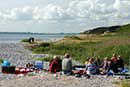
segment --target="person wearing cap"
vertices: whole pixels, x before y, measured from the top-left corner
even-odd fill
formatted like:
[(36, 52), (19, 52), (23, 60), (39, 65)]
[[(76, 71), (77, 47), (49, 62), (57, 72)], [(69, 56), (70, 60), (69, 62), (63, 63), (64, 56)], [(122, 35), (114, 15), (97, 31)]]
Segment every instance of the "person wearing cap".
[(72, 70), (72, 61), (69, 54), (67, 53), (66, 53), (63, 60), (62, 61), (62, 70), (64, 74), (71, 74)]
[(50, 62), (49, 71), (49, 72), (54, 73), (55, 73), (61, 70), (61, 63), (59, 61), (59, 57), (58, 56), (54, 56), (52, 61)]

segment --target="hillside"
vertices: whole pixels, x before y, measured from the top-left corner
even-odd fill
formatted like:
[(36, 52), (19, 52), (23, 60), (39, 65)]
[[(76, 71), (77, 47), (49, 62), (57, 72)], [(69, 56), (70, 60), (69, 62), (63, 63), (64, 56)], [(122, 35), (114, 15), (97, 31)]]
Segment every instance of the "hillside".
[(116, 26), (102, 27), (95, 28), (91, 30), (87, 30), (81, 33), (84, 34), (103, 34), (104, 32), (115, 33), (121, 34), (119, 33), (124, 34), (130, 34), (130, 24), (126, 24), (128, 25)]
[[(74, 59), (78, 61), (83, 63), (85, 62), (87, 57), (100, 58), (102, 60), (106, 57), (111, 58), (112, 54), (115, 53), (119, 55), (121, 55), (124, 60), (126, 65), (128, 65), (130, 60), (129, 61), (130, 51), (130, 24), (126, 24), (128, 25), (119, 26), (103, 27), (102, 27), (87, 31), (84, 32), (85, 34), (76, 35), (72, 36), (66, 36), (62, 39), (58, 41), (54, 42), (47, 43), (43, 42), (39, 44), (36, 44), (36, 46), (27, 46), (32, 52), (37, 53), (51, 54), (58, 55), (64, 55), (66, 53), (70, 53), (73, 58)], [(108, 32), (110, 34), (106, 34), (105, 36), (104, 32)], [(46, 45), (47, 44), (49, 45)]]

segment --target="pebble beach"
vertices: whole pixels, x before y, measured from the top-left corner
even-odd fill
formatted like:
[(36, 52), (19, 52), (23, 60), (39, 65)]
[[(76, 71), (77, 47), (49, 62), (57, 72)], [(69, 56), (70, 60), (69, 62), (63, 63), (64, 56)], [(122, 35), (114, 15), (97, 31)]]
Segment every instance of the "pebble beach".
[[(93, 76), (89, 79), (85, 77), (82, 77), (78, 78), (74, 76), (67, 76), (59, 74), (57, 75), (59, 76), (55, 77), (54, 74), (52, 74), (42, 71), (40, 71), (38, 74), (37, 72), (35, 76), (26, 76), (18, 77), (17, 75), (13, 74), (6, 74), (0, 73), (0, 87), (115, 87), (115, 84), (112, 83), (116, 81), (113, 77), (97, 76)], [(8, 59), (11, 63), (11, 65), (20, 66), (24, 66), (29, 62), (34, 60), (34, 57), (42, 57), (46, 56), (48, 55), (41, 54), (37, 55), (33, 54), (27, 49), (25, 49), (22, 43), (0, 43), (0, 58)], [(1, 71), (1, 67), (0, 65), (0, 69)]]

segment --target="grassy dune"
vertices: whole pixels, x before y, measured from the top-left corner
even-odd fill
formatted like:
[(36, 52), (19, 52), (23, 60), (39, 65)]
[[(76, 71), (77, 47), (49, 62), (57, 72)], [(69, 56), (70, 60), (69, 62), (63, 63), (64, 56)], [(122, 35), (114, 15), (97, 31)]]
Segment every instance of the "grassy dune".
[[(44, 43), (44, 42), (39, 44), (33, 45), (32, 47), (32, 44), (30, 49), (35, 53), (43, 53), (52, 54), (56, 55), (56, 54), (60, 55), (64, 55), (66, 52), (71, 54), (71, 55), (74, 59), (79, 61), (83, 63), (86, 59), (87, 57), (91, 57), (103, 59), (105, 57), (109, 57), (110, 59), (113, 53), (117, 53), (117, 54), (122, 56), (122, 57), (126, 63), (127, 64), (129, 64), (130, 54), (130, 24), (126, 25), (117, 27), (110, 27), (102, 28), (104, 29), (107, 31), (111, 29), (109, 28), (115, 29), (113, 33), (113, 30), (112, 32), (102, 33), (102, 29), (101, 28), (101, 33), (100, 31), (100, 27), (97, 34), (95, 30), (91, 32), (95, 34), (86, 34), (86, 33), (78, 35), (79, 36), (67, 36), (63, 38), (63, 39), (56, 42)], [(98, 29), (97, 27), (96, 31)]]
[(129, 61), (130, 53), (130, 38), (127, 36), (123, 37), (125, 36), (109, 35), (110, 36), (97, 35), (78, 35), (80, 36), (76, 36), (66, 37), (62, 40), (52, 43), (49, 44), (51, 45), (43, 46), (45, 45), (34, 47), (33, 46), (31, 50), (35, 53), (41, 53), (54, 54), (63, 55), (67, 52), (71, 54), (74, 59), (79, 61), (83, 63), (86, 59), (86, 57), (92, 57), (96, 58), (97, 57), (102, 59), (107, 56), (107, 57), (111, 58), (111, 57), (113, 53), (117, 53), (119, 56), (120, 54), (125, 61), (127, 65), (129, 63), (128, 59)]

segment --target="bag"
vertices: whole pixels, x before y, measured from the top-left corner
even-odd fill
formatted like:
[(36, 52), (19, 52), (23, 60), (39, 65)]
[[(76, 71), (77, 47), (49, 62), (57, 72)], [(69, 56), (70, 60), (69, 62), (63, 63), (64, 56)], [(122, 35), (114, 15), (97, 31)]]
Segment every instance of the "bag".
[(8, 60), (4, 60), (2, 64), (3, 67), (7, 67), (10, 66), (10, 62)]

